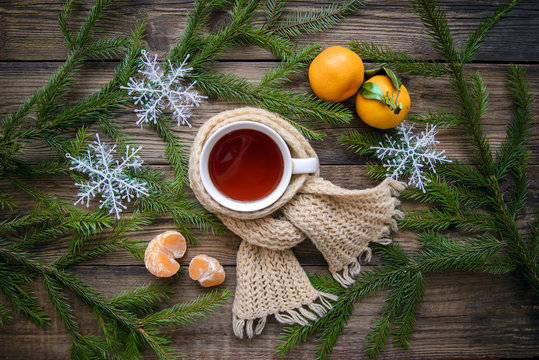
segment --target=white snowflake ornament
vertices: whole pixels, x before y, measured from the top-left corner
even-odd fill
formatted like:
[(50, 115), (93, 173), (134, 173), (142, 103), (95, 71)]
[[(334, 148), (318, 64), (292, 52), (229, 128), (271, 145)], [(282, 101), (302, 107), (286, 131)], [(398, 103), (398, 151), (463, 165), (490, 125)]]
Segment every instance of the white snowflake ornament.
[(386, 161), (382, 164), (386, 169), (390, 177), (396, 180), (401, 176), (410, 173), (408, 184), (416, 187), (425, 192), (425, 183), (430, 181), (424, 174), (425, 167), (436, 174), (435, 163), (452, 162), (444, 155), (445, 150), (437, 152), (434, 146), (440, 142), (435, 140), (436, 130), (436, 126), (430, 126), (427, 124), (425, 130), (419, 135), (413, 134), (414, 126), (403, 121), (397, 128), (401, 136), (397, 141), (386, 134), (387, 146), (380, 142), (379, 146), (369, 148), (376, 150), (375, 155), (380, 159)]
[(96, 141), (90, 145), (85, 156), (78, 158), (74, 158), (68, 153), (65, 157), (71, 160), (71, 165), (70, 170), (75, 170), (88, 175), (88, 181), (74, 184), (81, 189), (77, 195), (79, 198), (74, 204), (85, 203), (88, 208), (90, 199), (95, 197), (97, 193), (102, 195), (99, 208), (105, 207), (110, 209), (109, 213), (115, 213), (117, 219), (119, 219), (119, 213), (127, 207), (122, 204), (122, 199), (128, 202), (135, 197), (148, 196), (148, 187), (146, 183), (130, 177), (126, 169), (139, 169), (143, 162), (138, 153), (142, 147), (134, 148), (127, 146), (126, 153), (121, 162), (113, 158), (113, 153), (116, 153), (116, 145), (110, 147), (106, 144), (100, 142), (99, 135), (96, 133)]
[(122, 89), (128, 90), (128, 94), (133, 96), (135, 105), (140, 105), (141, 109), (135, 109), (138, 119), (137, 124), (155, 122), (164, 109), (168, 107), (172, 112), (177, 121), (178, 126), (184, 124), (191, 126), (188, 120), (191, 116), (191, 109), (198, 106), (206, 97), (198, 93), (194, 88), (195, 82), (188, 82), (184, 79), (189, 75), (192, 68), (187, 65), (188, 55), (178, 68), (174, 68), (169, 60), (169, 70), (164, 73), (157, 62), (157, 55), (150, 57), (147, 51), (142, 50), (141, 65), (138, 71), (142, 76), (141, 80), (132, 76), (126, 86), (121, 86)]

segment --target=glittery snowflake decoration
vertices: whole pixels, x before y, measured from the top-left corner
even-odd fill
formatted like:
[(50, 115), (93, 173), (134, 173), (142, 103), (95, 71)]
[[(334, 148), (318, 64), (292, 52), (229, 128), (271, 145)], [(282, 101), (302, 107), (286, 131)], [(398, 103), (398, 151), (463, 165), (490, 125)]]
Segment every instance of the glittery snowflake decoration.
[(184, 124), (191, 126), (188, 120), (192, 114), (191, 109), (199, 105), (206, 97), (198, 93), (194, 88), (195, 82), (189, 82), (184, 79), (189, 75), (192, 68), (187, 65), (188, 55), (179, 67), (175, 67), (169, 62), (169, 70), (165, 72), (161, 69), (157, 61), (157, 55), (150, 57), (147, 51), (142, 50), (141, 65), (138, 71), (142, 76), (141, 80), (132, 76), (126, 86), (121, 86), (122, 89), (128, 90), (128, 94), (133, 96), (135, 105), (140, 105), (141, 109), (135, 109), (138, 119), (137, 124), (155, 122), (164, 109), (168, 107), (172, 112), (177, 121), (178, 126)]
[(386, 161), (383, 165), (386, 169), (390, 177), (398, 181), (401, 175), (409, 174), (409, 179), (408, 184), (416, 187), (425, 192), (425, 183), (430, 181), (424, 174), (425, 167), (436, 174), (435, 163), (452, 162), (444, 155), (445, 150), (437, 152), (434, 146), (440, 142), (435, 140), (436, 130), (436, 126), (430, 126), (427, 124), (425, 130), (419, 135), (413, 134), (414, 126), (403, 122), (397, 128), (401, 136), (397, 141), (386, 134), (387, 144), (380, 142), (379, 146), (369, 148), (376, 150), (375, 155), (380, 159)]
[(71, 165), (70, 170), (75, 170), (88, 175), (88, 181), (74, 184), (80, 188), (77, 196), (80, 198), (73, 204), (85, 203), (87, 208), (91, 198), (95, 198), (96, 194), (101, 194), (100, 204), (99, 208), (105, 207), (110, 209), (109, 213), (115, 213), (117, 219), (119, 219), (119, 213), (127, 207), (122, 204), (122, 199), (128, 202), (135, 197), (144, 196), (148, 196), (148, 188), (146, 183), (131, 177), (128, 173), (128, 169), (137, 169), (142, 165), (143, 161), (138, 154), (142, 147), (134, 148), (127, 146), (125, 155), (120, 162), (112, 157), (115, 152), (116, 145), (110, 147), (106, 144), (100, 142), (99, 135), (95, 134), (97, 139), (90, 147), (85, 155), (79, 158), (74, 158), (69, 153), (65, 156), (71, 160)]

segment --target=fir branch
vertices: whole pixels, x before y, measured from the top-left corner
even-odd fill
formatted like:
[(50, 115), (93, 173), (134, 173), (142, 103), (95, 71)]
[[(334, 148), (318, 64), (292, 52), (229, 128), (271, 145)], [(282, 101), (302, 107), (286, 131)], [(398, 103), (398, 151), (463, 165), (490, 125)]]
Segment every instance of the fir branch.
[[(129, 137), (122, 131), (122, 126), (111, 116), (107, 114), (99, 114), (97, 118), (98, 125), (100, 130), (113, 141), (113, 143), (117, 145), (119, 151), (123, 153), (126, 151), (126, 147), (130, 141)], [(68, 153), (75, 157), (80, 152), (79, 148), (71, 149), (65, 153)]]
[(285, 36), (290, 37), (296, 37), (304, 33), (311, 34), (327, 30), (341, 21), (345, 15), (351, 14), (355, 12), (359, 9), (365, 6), (365, 1), (361, 0), (346, 0), (341, 3), (321, 7), (321, 8), (304, 12), (300, 11), (290, 13), (275, 26), (268, 26), (269, 29)]
[(324, 274), (308, 274), (307, 275), (310, 281), (313, 286), (317, 291), (322, 292), (333, 294), (339, 296), (343, 294), (343, 288), (341, 284), (335, 280), (332, 276)]
[(424, 272), (442, 271), (452, 269), (469, 270), (484, 269), (485, 261), (505, 248), (505, 244), (488, 234), (474, 238), (468, 238), (463, 241), (456, 241), (448, 238), (439, 233), (429, 230), (420, 234), (420, 243), (426, 248), (416, 256), (412, 262), (416, 270)]
[(208, 293), (190, 302), (179, 304), (155, 313), (150, 314), (141, 320), (142, 324), (148, 326), (155, 326), (160, 327), (165, 326), (169, 327), (180, 326), (190, 324), (206, 317), (208, 313), (214, 311), (216, 307), (221, 306), (226, 299), (230, 297), (231, 293), (228, 289), (225, 289), (220, 292), (216, 290)]
[[(125, 336), (131, 336), (133, 343), (138, 346), (144, 343), (150, 347), (159, 359), (171, 359), (176, 353), (175, 349), (168, 346), (170, 340), (162, 335), (155, 327), (185, 324), (204, 317), (222, 303), (230, 294), (227, 289), (221, 292), (210, 293), (190, 303), (180, 304), (145, 317), (141, 319), (121, 306), (127, 306), (122, 295), (112, 303), (120, 303), (119, 307), (106, 300), (94, 289), (69, 272), (58, 268), (21, 251), (12, 251), (3, 244), (0, 244), (0, 260), (7, 264), (18, 265), (45, 277), (50, 277), (54, 282), (47, 285), (54, 295), (53, 303), (60, 300), (57, 290), (61, 286), (70, 290), (95, 312), (104, 334), (106, 347), (104, 349), (104, 354), (117, 352), (114, 344), (122, 344), (126, 342)], [(70, 322), (69, 308), (64, 305), (55, 308), (62, 313), (63, 321), (67, 320), (70, 327), (75, 325)], [(33, 311), (35, 316), (42, 315), (35, 308), (35, 304), (22, 304), (21, 311)], [(83, 339), (75, 335), (75, 351), (84, 353), (84, 349), (77, 348)], [(5, 283), (0, 280), (0, 289), (4, 290)], [(150, 305), (155, 301), (157, 296), (150, 298)], [(137, 299), (147, 298), (146, 294)], [(20, 301), (17, 297), (14, 301)]]
[(67, 253), (58, 258), (54, 263), (54, 265), (60, 268), (66, 268), (73, 265), (86, 261), (92, 260), (102, 256), (109, 253), (116, 252), (123, 248), (124, 241), (117, 241), (110, 244), (103, 244), (92, 247), (86, 247), (82, 250), (75, 248), (70, 249), (70, 252)]
[(427, 115), (417, 114), (411, 114), (406, 118), (410, 121), (420, 123), (429, 123), (435, 125), (439, 128), (445, 128), (447, 129), (455, 127), (461, 124), (462, 120), (455, 114), (450, 112), (444, 111), (430, 111)]
[(236, 40), (237, 44), (254, 45), (266, 50), (275, 56), (281, 59), (285, 59), (293, 55), (294, 51), (294, 44), (287, 38), (279, 35), (274, 32), (265, 29), (257, 28), (248, 28), (242, 31), (241, 31)]
[(504, 18), (507, 13), (511, 11), (514, 7), (520, 3), (520, 0), (513, 0), (500, 6), (490, 18), (482, 22), (468, 38), (465, 47), (462, 48), (460, 53), (461, 61), (464, 64), (473, 61), (475, 54), (479, 49), (483, 41), (490, 31), (500, 20)]
[(3, 326), (13, 318), (10, 314), (10, 310), (7, 308), (5, 304), (1, 303), (0, 304), (0, 326)]
[(1, 123), (3, 134), (1, 145), (6, 144), (6, 140), (11, 138), (11, 134), (13, 130), (24, 122), (26, 116), (29, 114), (33, 107), (37, 102), (42, 92), (37, 92), (27, 98), (26, 98), (24, 102), (20, 105), (18, 109), (10, 112), (6, 116)]
[[(139, 56), (140, 50), (140, 39), (143, 25), (138, 25), (129, 43), (128, 55), (118, 68), (112, 81), (100, 90), (73, 106), (62, 110), (58, 104), (65, 97), (73, 82), (73, 77), (78, 71), (83, 61), (91, 54), (98, 55), (100, 51), (98, 47), (86, 49), (77, 49), (71, 52), (65, 62), (50, 78), (47, 84), (33, 96), (27, 99), (23, 105), (16, 111), (9, 114), (3, 122), (4, 135), (0, 140), (0, 156), (5, 164), (22, 149), (21, 145), (31, 140), (36, 139), (43, 141), (57, 151), (61, 152), (65, 150), (63, 144), (68, 140), (55, 134), (60, 130), (67, 128), (77, 128), (84, 124), (88, 124), (94, 122), (96, 118), (107, 112), (114, 111), (124, 104), (128, 95), (123, 91), (117, 92), (117, 79), (132, 74), (136, 65), (132, 59)], [(122, 52), (127, 42), (124, 38), (119, 37), (109, 41), (96, 40), (95, 45), (107, 45), (106, 52)], [(25, 120), (34, 105), (38, 107), (38, 117), (37, 126), (28, 127), (23, 129), (17, 129)], [(104, 1), (99, 1), (91, 12), (99, 18), (100, 12), (99, 7), (103, 5)], [(119, 49), (113, 49), (114, 45), (120, 45)], [(10, 152), (5, 151), (10, 148)]]
[[(245, 30), (250, 29), (250, 24), (260, 1), (249, 1), (246, 6), (241, 0), (235, 2), (231, 11), (231, 20), (229, 24), (221, 27), (217, 33), (208, 35), (205, 39), (204, 43), (200, 51), (192, 55), (189, 63), (195, 72), (201, 67), (217, 60), (217, 56), (231, 46), (237, 44), (240, 36)], [(183, 59), (167, 56), (173, 64), (178, 65)]]
[(168, 298), (172, 289), (161, 286), (153, 285), (148, 283), (137, 287), (124, 290), (110, 300), (110, 304), (118, 309), (122, 309), (134, 314), (146, 314), (155, 310), (159, 303)]
[(483, 117), (488, 110), (488, 95), (486, 85), (483, 80), (479, 73), (471, 73), (471, 93), (474, 98), (475, 115), (479, 120)]
[(449, 183), (443, 178), (439, 176), (431, 176), (424, 192), (416, 188), (405, 189), (401, 194), (401, 198), (430, 203), (439, 204), (448, 210), (456, 212), (461, 208), (468, 209), (475, 209), (484, 207), (489, 205), (488, 193), (480, 188), (472, 188), (453, 183)]
[(88, 54), (89, 58), (96, 59), (100, 60), (105, 59), (111, 60), (115, 57), (121, 56), (125, 52), (128, 47), (130, 42), (130, 38), (123, 36), (117, 36), (119, 37), (108, 39), (98, 39), (92, 42), (85, 47), (85, 52)]
[(380, 316), (367, 334), (366, 341), (364, 345), (364, 350), (367, 355), (375, 359), (383, 349), (388, 341), (391, 331), (392, 324), (402, 310), (406, 295), (406, 287), (412, 275), (407, 274), (400, 284), (399, 284), (388, 292), (388, 297), (385, 301)]
[(327, 322), (324, 326), (324, 330), (319, 334), (318, 338), (319, 344), (316, 349), (318, 355), (317, 359), (323, 360), (328, 359), (339, 336), (343, 332), (345, 323), (347, 323), (352, 313), (353, 307), (353, 302), (346, 302), (338, 307), (338, 317), (335, 316), (329, 320)]
[[(0, 139), (0, 163), (2, 175), (21, 191), (29, 195), (37, 204), (29, 214), (8, 217), (0, 222), (0, 289), (16, 311), (23, 314), (40, 326), (50, 324), (50, 318), (40, 307), (28, 284), (39, 275), (43, 277), (43, 284), (60, 319), (73, 340), (70, 350), (72, 357), (82, 359), (95, 358), (126, 359), (123, 344), (127, 346), (127, 353), (139, 358), (144, 344), (151, 348), (159, 359), (168, 359), (179, 354), (170, 346), (171, 340), (152, 326), (144, 327), (139, 316), (155, 310), (156, 306), (165, 297), (167, 290), (148, 285), (126, 291), (112, 300), (106, 299), (97, 291), (67, 270), (68, 266), (100, 256), (106, 253), (123, 249), (130, 251), (137, 259), (142, 260), (145, 246), (126, 234), (131, 231), (139, 231), (157, 216), (154, 212), (134, 212), (131, 217), (124, 217), (116, 223), (105, 211), (89, 212), (77, 208), (25, 182), (27, 178), (69, 173), (63, 160), (46, 161), (36, 164), (27, 164), (19, 159), (26, 142), (38, 139), (63, 156), (66, 152), (79, 153), (86, 147), (86, 125), (96, 123), (124, 149), (130, 141), (111, 115), (127, 103), (127, 93), (118, 87), (136, 72), (138, 58), (143, 48), (144, 23), (137, 25), (130, 39), (121, 36), (117, 38), (90, 40), (94, 26), (110, 2), (99, 0), (84, 21), (78, 34), (72, 34), (68, 28), (69, 15), (75, 2), (67, 0), (59, 19), (61, 30), (71, 50), (66, 61), (53, 75), (44, 87), (26, 100), (21, 107), (8, 115), (2, 124), (3, 135)], [(217, 230), (222, 228), (220, 222), (197, 204), (186, 198), (165, 179), (162, 173), (154, 172), (152, 185), (155, 190), (154, 199), (160, 215), (171, 214), (181, 232), (191, 233), (190, 225), (194, 224), (205, 230)], [(90, 57), (105, 58), (125, 54), (111, 81), (89, 96), (72, 104), (61, 104), (70, 90), (75, 75), (83, 62)], [(95, 312), (103, 336), (80, 335), (75, 315), (65, 294), (66, 290), (72, 292)], [(58, 240), (69, 238), (69, 251), (50, 264), (25, 250), (45, 240)], [(197, 314), (175, 314), (175, 321), (188, 323), (197, 315), (206, 314), (216, 307), (217, 303), (199, 303)], [(34, 107), (37, 111), (37, 126), (25, 126)], [(0, 194), (0, 206), (7, 207), (15, 205), (9, 196)], [(0, 304), (0, 323), (10, 317)], [(74, 139), (63, 134), (66, 130), (77, 130)], [(71, 173), (73, 179), (80, 179), (79, 175)]]
[[(394, 134), (393, 130), (389, 132), (374, 130), (367, 132), (360, 132), (356, 130), (349, 130), (344, 132), (339, 139), (339, 141), (345, 144), (349, 150), (359, 155), (374, 155), (376, 152), (376, 150), (372, 148), (380, 145), (386, 143), (387, 140), (385, 135)], [(384, 169), (384, 175), (386, 172)]]
[(85, 47), (97, 21), (103, 16), (104, 11), (112, 2), (112, 0), (97, 0), (95, 5), (90, 11), (82, 24), (74, 42), (78, 49), (83, 49)]
[(220, 1), (212, 0), (197, 0), (193, 2), (194, 6), (192, 11), (188, 15), (180, 40), (172, 46), (171, 50), (166, 54), (166, 62), (170, 61), (173, 63), (181, 63), (187, 56), (200, 50), (200, 46), (204, 44), (200, 36), (203, 29), (208, 23), (212, 11)]
[(42, 127), (52, 115), (58, 112), (59, 108), (58, 104), (66, 95), (73, 82), (74, 76), (79, 71), (84, 59), (81, 51), (74, 51), (69, 54), (63, 65), (59, 67), (55, 74), (51, 76), (48, 82), (39, 92), (39, 96), (37, 104), (39, 117), (37, 126), (32, 131), (28, 130), (28, 135), (24, 132), (20, 132), (30, 138), (32, 134), (42, 132)]
[[(50, 324), (50, 318), (38, 303), (37, 298), (27, 284), (32, 279), (25, 275), (20, 275), (12, 269), (4, 261), (0, 261), (0, 290), (4, 296), (11, 304), (16, 311), (26, 317), (37, 325), (44, 328), (46, 326)], [(4, 247), (8, 244), (0, 243), (0, 247)]]
[(180, 193), (182, 189), (182, 185), (188, 183), (188, 154), (184, 148), (184, 146), (180, 140), (176, 136), (172, 130), (172, 125), (159, 116), (156, 119), (155, 123), (151, 123), (150, 126), (166, 144), (165, 150), (165, 154), (174, 173), (174, 179), (172, 183), (173, 187)]
[[(394, 244), (386, 247), (374, 244), (371, 248), (387, 262), (363, 273), (362, 277), (339, 297), (353, 296), (359, 301), (367, 293), (390, 288), (388, 299), (376, 324), (371, 330), (366, 346), (367, 353), (374, 357), (379, 354), (392, 332), (396, 343), (406, 347), (410, 344), (411, 333), (415, 320), (415, 314), (424, 292), (424, 277), (427, 273), (457, 269), (471, 271), (481, 270), (496, 274), (519, 270), (524, 276), (533, 290), (539, 289), (539, 270), (537, 264), (539, 241), (537, 220), (530, 227), (530, 235), (523, 238), (516, 224), (516, 218), (525, 205), (529, 156), (528, 144), (532, 126), (531, 107), (533, 100), (526, 83), (524, 73), (517, 67), (510, 67), (510, 87), (515, 105), (513, 117), (507, 128), (507, 136), (495, 160), (481, 122), (488, 109), (488, 93), (484, 82), (478, 73), (465, 76), (463, 64), (472, 59), (487, 32), (519, 1), (513, 1), (498, 9), (492, 17), (481, 24), (469, 38), (465, 49), (455, 50), (444, 10), (436, 0), (412, 0), (412, 5), (423, 22), (435, 48), (446, 63), (445, 67), (456, 103), (456, 110), (450, 113), (434, 111), (426, 115), (411, 116), (413, 120), (451, 127), (457, 126), (465, 131), (471, 142), (475, 165), (464, 164), (457, 160), (436, 166), (437, 175), (428, 175), (429, 180), (424, 193), (410, 188), (401, 194), (403, 198), (433, 204), (428, 209), (405, 212), (405, 217), (399, 223), (400, 227), (421, 231), (420, 242), (422, 247), (417, 255), (409, 257)], [(314, 332), (331, 333), (329, 326), (339, 330), (349, 317), (337, 306), (323, 318), (337, 320), (332, 322), (318, 321), (302, 329), (288, 328), (282, 344), (288, 349)], [(418, 70), (413, 59), (401, 53), (357, 41), (357, 46), (381, 60), (388, 58), (397, 61), (403, 56), (402, 72)], [(342, 139), (355, 153), (369, 155), (369, 146), (378, 140), (369, 133), (350, 133)], [(514, 177), (515, 185), (509, 194), (502, 194), (500, 183), (510, 172)], [(368, 162), (368, 174), (376, 178), (383, 178), (387, 172), (378, 164)], [(455, 229), (471, 234), (469, 238), (457, 240), (446, 237), (440, 232)], [(418, 74), (430, 76), (429, 71), (422, 69)], [(327, 356), (323, 348), (319, 348), (319, 356)], [(327, 338), (330, 344), (337, 338), (333, 336)]]
[(67, 332), (71, 335), (76, 338), (80, 336), (79, 332), (78, 334), (79, 325), (75, 318), (73, 310), (67, 301), (67, 299), (61, 292), (61, 285), (56, 279), (49, 275), (44, 275), (44, 279), (43, 281), (44, 287), (49, 295), (52, 303), (60, 317), (61, 320)]
[(289, 0), (266, 0), (264, 10), (265, 22), (263, 26), (265, 28), (272, 28), (282, 15), (284, 9), (288, 1)]
[(73, 50), (73, 41), (71, 32), (69, 29), (68, 21), (74, 6), (79, 2), (76, 0), (68, 0), (65, 1), (61, 12), (60, 12), (58, 20), (62, 34), (67, 45), (68, 49)]
[(427, 77), (438, 77), (447, 74), (448, 70), (445, 64), (435, 61), (428, 61), (410, 56), (399, 50), (394, 51), (388, 47), (378, 46), (374, 43), (361, 40), (351, 40), (348, 45), (351, 49), (360, 55), (364, 61), (371, 61), (390, 68), (398, 72)]
[(124, 91), (116, 90), (112, 90), (110, 86), (105, 87), (83, 99), (69, 108), (58, 114), (47, 126), (50, 128), (59, 129), (77, 127), (83, 124), (88, 124), (94, 122), (99, 116), (119, 110), (121, 106), (127, 103), (127, 97)]
[(507, 134), (496, 157), (496, 175), (499, 180), (506, 175), (508, 171), (513, 170), (517, 178), (521, 177), (525, 178), (525, 169), (521, 172), (517, 170), (527, 163), (528, 150), (526, 146), (529, 142), (533, 127), (532, 115), (532, 111), (531, 107), (534, 102), (534, 97), (529, 91), (528, 85), (526, 81), (526, 74), (522, 68), (512, 65), (509, 69), (509, 83), (514, 105), (514, 108), (512, 120), (507, 124), (506, 133)]
[(304, 119), (287, 117), (281, 116), (286, 120), (292, 124), (302, 135), (309, 139), (314, 140), (322, 140), (326, 135), (316, 130), (313, 125), (304, 123)]
[(262, 79), (258, 84), (258, 87), (262, 89), (267, 86), (278, 87), (290, 81), (290, 76), (301, 72), (303, 68), (307, 67), (317, 54), (320, 52), (321, 48), (319, 44), (314, 44), (302, 48), (292, 55), (285, 58), (286, 59), (276, 67), (267, 71)]
[(458, 182), (462, 186), (473, 187), (480, 189), (488, 189), (489, 185), (488, 179), (483, 176), (480, 171), (470, 164), (466, 164), (456, 159), (452, 159), (452, 163), (443, 164), (437, 167), (438, 174), (445, 178), (450, 182)]
[(405, 210), (405, 218), (398, 223), (402, 229), (421, 231), (430, 229), (440, 231), (447, 230), (454, 227), (469, 232), (490, 231), (494, 231), (498, 228), (496, 222), (490, 214), (484, 211), (477, 209), (464, 209), (457, 212), (452, 212), (445, 210), (434, 208), (430, 208), (425, 210), (412, 212)]
[(69, 251), (57, 259), (54, 264), (59, 267), (64, 267), (71, 266), (75, 264), (97, 258), (105, 254), (117, 251), (123, 249), (130, 251), (137, 259), (142, 260), (144, 251), (138, 241), (130, 239), (126, 234), (128, 232), (133, 232), (142, 230), (143, 226), (149, 225), (154, 218), (146, 214), (135, 211), (131, 217), (127, 218), (123, 218), (117, 222), (115, 228), (109, 233), (96, 235), (92, 237), (82, 237), (76, 233), (70, 240), (69, 247)]
[(39, 215), (30, 213), (26, 215), (15, 215), (9, 218), (5, 219), (0, 222), (0, 233), (4, 233), (15, 232), (24, 227), (29, 226), (34, 224), (38, 224), (48, 218), (40, 216)]
[(373, 178), (374, 179), (382, 181), (383, 180), (388, 176), (387, 170), (382, 164), (373, 162), (367, 162), (366, 167), (367, 165), (367, 172), (366, 170), (367, 175)]
[[(366, 352), (372, 356), (378, 354), (388, 340), (393, 322), (398, 321), (394, 334), (396, 335), (395, 341), (407, 347), (411, 327), (415, 318), (413, 314), (417, 309), (424, 292), (424, 273), (443, 271), (450, 269), (463, 269), (467, 270), (486, 269), (486, 260), (504, 248), (504, 243), (490, 237), (475, 239), (469, 239), (464, 243), (448, 239), (432, 232), (427, 232), (421, 235), (422, 244), (427, 247), (415, 256), (409, 258), (399, 244), (394, 243), (384, 246), (377, 244), (370, 245), (375, 253), (386, 259), (397, 259), (397, 262), (390, 262), (362, 272), (362, 276), (349, 288), (342, 288), (337, 301), (332, 304), (333, 309), (317, 320), (310, 323), (306, 326), (295, 325), (282, 330), (277, 352), (282, 355), (293, 349), (296, 344), (306, 340), (309, 335), (319, 332), (324, 343), (317, 354), (320, 359), (326, 359), (343, 326), (349, 318), (348, 310), (353, 304), (378, 291), (392, 288), (389, 299), (384, 306), (381, 318), (371, 330), (366, 346)], [(318, 284), (317, 289), (325, 289)]]
[(87, 142), (89, 137), (86, 126), (81, 126), (83, 127), (79, 128), (75, 136), (72, 140), (69, 147), (67, 152), (68, 152), (74, 156), (75, 156), (82, 152), (82, 151), (87, 149)]
[[(16, 203), (11, 195), (7, 194), (0, 194), (0, 209), (3, 210), (8, 209), (12, 210), (16, 205)], [(1, 228), (1, 222), (0, 224), (0, 230)]]
[(309, 95), (301, 94), (296, 94), (283, 90), (268, 88), (262, 90), (253, 85), (249, 84), (246, 80), (227, 74), (222, 74), (208, 71), (208, 72), (197, 74), (194, 77), (200, 89), (209, 96), (214, 96), (224, 100), (240, 102), (265, 108), (270, 111), (277, 112), (286, 117), (311, 119), (336, 124), (348, 123), (352, 117), (351, 113), (340, 104), (336, 103), (324, 102)]
[(400, 315), (395, 319), (396, 325), (393, 333), (394, 337), (394, 343), (402, 346), (406, 348), (410, 347), (410, 340), (415, 322), (415, 315), (422, 300), (425, 292), (425, 282), (422, 273), (418, 272), (412, 278), (406, 285), (407, 286), (403, 289), (404, 297), (404, 303)]
[(145, 181), (152, 190), (151, 196), (137, 199), (136, 205), (140, 206), (141, 211), (150, 213), (154, 216), (161, 216), (166, 215), (170, 216), (179, 230), (190, 244), (196, 244), (197, 240), (194, 234), (190, 228), (190, 225), (194, 225), (205, 231), (210, 232), (214, 234), (223, 231), (224, 226), (214, 215), (209, 213), (199, 204), (185, 197), (183, 193), (179, 194), (169, 182), (163, 180), (163, 174), (159, 172), (148, 170), (144, 170), (136, 174), (137, 178)]
[(111, 82), (125, 86), (129, 80), (137, 71), (139, 58), (144, 47), (143, 41), (146, 25), (145, 21), (135, 24), (134, 30), (132, 31), (128, 48), (122, 60), (114, 72), (113, 80)]
[(437, 0), (410, 0), (411, 5), (423, 23), (431, 40), (432, 45), (447, 63), (449, 63), (451, 67), (455, 67), (457, 62), (458, 56), (454, 48), (452, 35), (451, 35), (446, 15), (445, 9), (441, 6), (439, 6)]

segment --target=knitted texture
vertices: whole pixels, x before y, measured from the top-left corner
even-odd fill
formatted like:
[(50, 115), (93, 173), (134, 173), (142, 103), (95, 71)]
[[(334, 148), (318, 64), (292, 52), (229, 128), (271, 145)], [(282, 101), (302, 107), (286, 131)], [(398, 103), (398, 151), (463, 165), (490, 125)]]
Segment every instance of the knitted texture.
[(305, 273), (290, 249), (306, 238), (311, 239), (328, 263), (330, 273), (344, 286), (350, 286), (360, 270), (360, 261), (369, 261), (371, 254), (369, 242), (389, 243), (390, 230), (397, 230), (396, 219), (404, 215), (394, 208), (400, 203), (396, 198), (406, 185), (389, 178), (373, 188), (361, 190), (346, 190), (322, 179), (316, 174), (294, 175), (287, 189), (278, 201), (267, 208), (251, 212), (237, 212), (224, 207), (213, 200), (203, 187), (199, 170), (200, 153), (208, 137), (221, 127), (237, 121), (255, 121), (271, 127), (285, 140), (294, 158), (317, 157), (309, 142), (290, 124), (275, 114), (257, 108), (241, 108), (218, 114), (206, 122), (200, 129), (192, 145), (189, 171), (191, 186), (197, 198), (204, 207), (217, 215), (228, 228), (243, 239), (237, 257), (237, 281), (233, 309), (233, 326), (236, 336), (250, 338), (262, 332), (268, 315), (274, 315), (279, 322), (305, 325), (325, 314), (331, 307), (331, 301), (337, 299), (334, 295), (322, 293), (314, 289)]

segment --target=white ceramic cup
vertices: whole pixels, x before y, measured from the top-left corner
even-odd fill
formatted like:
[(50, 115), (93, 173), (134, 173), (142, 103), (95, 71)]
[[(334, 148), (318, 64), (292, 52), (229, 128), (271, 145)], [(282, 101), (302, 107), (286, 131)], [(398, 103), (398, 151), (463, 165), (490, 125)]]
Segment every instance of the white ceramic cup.
[[(210, 196), (218, 203), (232, 210), (243, 212), (255, 211), (263, 209), (269, 206), (278, 200), (286, 190), (290, 182), (292, 174), (314, 173), (319, 169), (318, 158), (294, 159), (292, 158), (288, 147), (283, 138), (275, 131), (269, 127), (260, 123), (249, 121), (239, 121), (222, 127), (210, 136), (204, 145), (201, 152), (199, 164), (199, 169), (203, 185)], [(209, 170), (209, 158), (215, 144), (224, 136), (229, 133), (241, 129), (249, 129), (258, 131), (270, 137), (278, 147), (281, 153), (283, 161), (283, 173), (279, 183), (273, 192), (263, 198), (253, 201), (239, 201), (231, 198), (219, 191), (212, 181)]]

